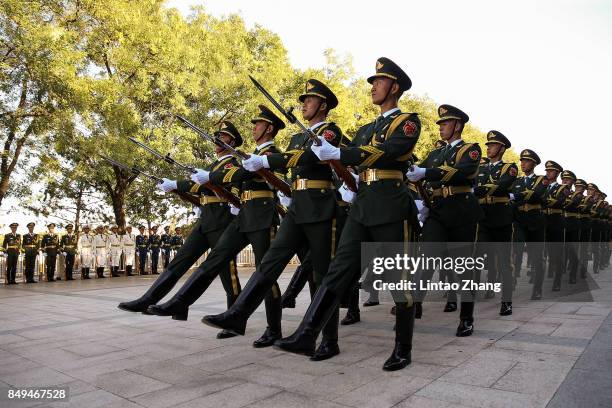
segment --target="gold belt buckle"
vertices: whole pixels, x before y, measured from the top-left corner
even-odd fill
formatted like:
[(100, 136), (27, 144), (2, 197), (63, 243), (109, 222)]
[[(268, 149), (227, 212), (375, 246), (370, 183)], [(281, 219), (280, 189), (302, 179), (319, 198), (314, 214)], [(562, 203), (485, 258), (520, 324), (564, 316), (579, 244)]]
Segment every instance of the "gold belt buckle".
[(376, 170), (377, 169), (367, 169), (366, 172), (366, 180), (367, 182), (371, 182), (378, 181), (378, 176)]
[(303, 190), (307, 189), (307, 179), (297, 179), (297, 186), (296, 190)]
[(242, 199), (243, 201), (247, 201), (251, 199), (251, 190), (246, 190), (248, 191), (244, 191), (242, 195)]
[(442, 189), (442, 196), (443, 198), (447, 198), (448, 196), (452, 195), (452, 192), (450, 187), (448, 186), (443, 186)]

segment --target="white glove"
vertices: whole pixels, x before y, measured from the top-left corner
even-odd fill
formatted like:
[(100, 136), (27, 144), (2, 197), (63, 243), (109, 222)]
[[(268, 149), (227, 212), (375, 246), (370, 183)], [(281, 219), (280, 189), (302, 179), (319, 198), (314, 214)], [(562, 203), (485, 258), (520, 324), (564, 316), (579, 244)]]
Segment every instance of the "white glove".
[(230, 211), (232, 215), (237, 216), (239, 214), (240, 210), (241, 209), (237, 207), (230, 203), (229, 205), (230, 207)]
[(426, 207), (425, 206), (423, 200), (415, 200), (415, 204), (419, 213), (421, 213), (422, 209)]
[(270, 168), (266, 155), (259, 155), (251, 154), (249, 158), (242, 160), (242, 164), (245, 169), (251, 172), (257, 171), (263, 168)]
[(196, 183), (201, 184), (206, 184), (209, 180), (209, 176), (210, 172), (202, 169), (196, 169), (196, 173), (191, 174), (191, 180)]
[(201, 215), (201, 208), (199, 207), (194, 207), (193, 211), (195, 216), (199, 218)]
[(427, 169), (416, 166), (412, 166), (408, 171), (406, 174), (407, 178), (412, 182), (416, 182), (420, 180), (425, 177), (426, 170)]
[(165, 192), (169, 192), (177, 189), (177, 183), (175, 180), (171, 180), (163, 177), (163, 181), (157, 185), (157, 188)]
[(312, 144), (311, 149), (316, 156), (322, 161), (331, 160), (340, 160), (340, 148), (336, 147), (332, 145), (323, 137), (320, 136), (318, 137), (321, 142), (321, 146), (317, 146), (314, 144)]
[(281, 192), (282, 191), (277, 191), (277, 195), (280, 201), (281, 205), (282, 205), (285, 207), (289, 207), (291, 203), (292, 200), (291, 197), (288, 197)]
[(417, 216), (418, 219), (423, 225), (429, 214), (429, 209), (426, 205), (425, 207), (423, 200), (415, 200), (415, 203), (419, 212)]
[(7, 257), (6, 256), (5, 252), (0, 252), (0, 257), (5, 258), (3, 257)]
[[(339, 189), (343, 202), (351, 203), (355, 200), (357, 193), (350, 190), (344, 182)], [(357, 186), (359, 182), (359, 176), (355, 174), (351, 173), (351, 175), (355, 178), (356, 184)]]
[(515, 197), (513, 193), (509, 193), (509, 197), (511, 201), (514, 201), (515, 199)]
[(62, 254), (64, 257), (68, 255), (67, 254), (66, 252), (62, 252)]

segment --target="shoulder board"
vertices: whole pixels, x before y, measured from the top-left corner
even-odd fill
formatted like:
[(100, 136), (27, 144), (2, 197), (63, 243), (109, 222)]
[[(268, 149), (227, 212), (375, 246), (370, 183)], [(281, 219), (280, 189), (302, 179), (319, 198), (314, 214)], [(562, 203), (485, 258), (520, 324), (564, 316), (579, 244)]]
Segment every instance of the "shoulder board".
[(385, 134), (387, 137), (394, 132), (399, 125), (405, 120), (409, 118), (409, 117), (413, 115), (417, 115), (416, 113), (408, 112), (404, 113), (399, 113), (391, 115), (390, 116), (393, 120), (387, 129), (387, 130)]

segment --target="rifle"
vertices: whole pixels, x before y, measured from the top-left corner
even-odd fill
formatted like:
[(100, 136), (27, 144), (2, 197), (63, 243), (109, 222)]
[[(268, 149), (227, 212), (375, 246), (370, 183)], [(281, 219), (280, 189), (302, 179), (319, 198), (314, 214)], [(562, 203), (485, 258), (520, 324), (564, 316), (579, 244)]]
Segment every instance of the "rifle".
[[(194, 167), (182, 164), (171, 157), (169, 153), (164, 156), (159, 152), (132, 137), (128, 139), (158, 158), (181, 169), (193, 174), (197, 172), (197, 171)], [(204, 186), (214, 192), (218, 197), (226, 200), (233, 205), (240, 208), (240, 199), (232, 193), (221, 186), (208, 182), (204, 184)]]
[[(422, 180), (420, 180), (416, 182), (411, 182), (416, 188), (424, 203), (426, 207), (431, 208), (432, 206), (432, 202), (431, 198), (425, 188), (424, 188)], [(414, 164), (411, 159), (408, 163), (408, 166), (411, 170)]]
[[(196, 133), (203, 139), (212, 143), (230, 152), (235, 157), (240, 160), (247, 159), (251, 156), (238, 150), (219, 139), (210, 135), (187, 119), (180, 115), (175, 115), (179, 120)], [(277, 177), (274, 173), (267, 169), (260, 169), (255, 172), (267, 181), (271, 185), (281, 192), (286, 196), (291, 197), (291, 188), (289, 184)]]
[[(293, 106), (289, 110), (285, 110), (271, 95), (261, 84), (250, 75), (249, 77), (256, 87), (275, 107), (290, 123), (298, 125), (304, 133), (306, 133), (315, 146), (320, 146), (321, 142), (316, 134), (310, 129), (305, 127), (297, 118), (293, 113)], [(351, 191), (357, 192), (357, 184), (351, 172), (337, 160), (329, 160), (329, 164), (335, 172)]]
[[(131, 173), (135, 174), (136, 176), (141, 175), (154, 181), (159, 184), (164, 181), (162, 179), (153, 175), (146, 173), (135, 166), (131, 168), (124, 164), (120, 163), (101, 154), (100, 153), (100, 157), (101, 157), (112, 165)], [(172, 190), (172, 192), (180, 197), (180, 198), (189, 203), (196, 206), (200, 206), (200, 202), (198, 198), (191, 194), (177, 191), (178, 190)]]

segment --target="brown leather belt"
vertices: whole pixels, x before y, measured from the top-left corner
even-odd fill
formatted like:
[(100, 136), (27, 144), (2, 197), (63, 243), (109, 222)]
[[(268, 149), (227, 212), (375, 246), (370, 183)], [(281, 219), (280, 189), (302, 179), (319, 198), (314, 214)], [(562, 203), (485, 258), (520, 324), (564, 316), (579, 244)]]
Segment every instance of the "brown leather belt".
[(292, 184), (292, 189), (297, 191), (311, 189), (334, 189), (332, 182), (327, 180), (319, 180), (299, 179), (295, 179)]
[(518, 209), (519, 211), (526, 212), (533, 210), (538, 210), (542, 209), (542, 205), (540, 204), (524, 204), (518, 207)]
[(274, 194), (272, 191), (266, 190), (247, 190), (242, 192), (241, 197), (241, 201), (248, 201), (253, 199), (262, 198), (274, 198)]
[(471, 186), (443, 186), (442, 188), (434, 189), (433, 192), (433, 197), (441, 197), (445, 198), (454, 195), (459, 194), (470, 193), (473, 191)]
[(488, 197), (481, 198), (478, 200), (479, 204), (484, 205), (496, 204), (503, 203), (507, 203), (510, 201), (509, 197), (492, 197), (488, 196)]
[(360, 174), (360, 181), (364, 182), (369, 183), (382, 180), (403, 180), (403, 173), (398, 170), (392, 170), (372, 169), (368, 169)]
[(200, 199), (200, 204), (202, 205), (206, 205), (216, 203), (227, 203), (227, 200), (214, 196), (201, 196)]

